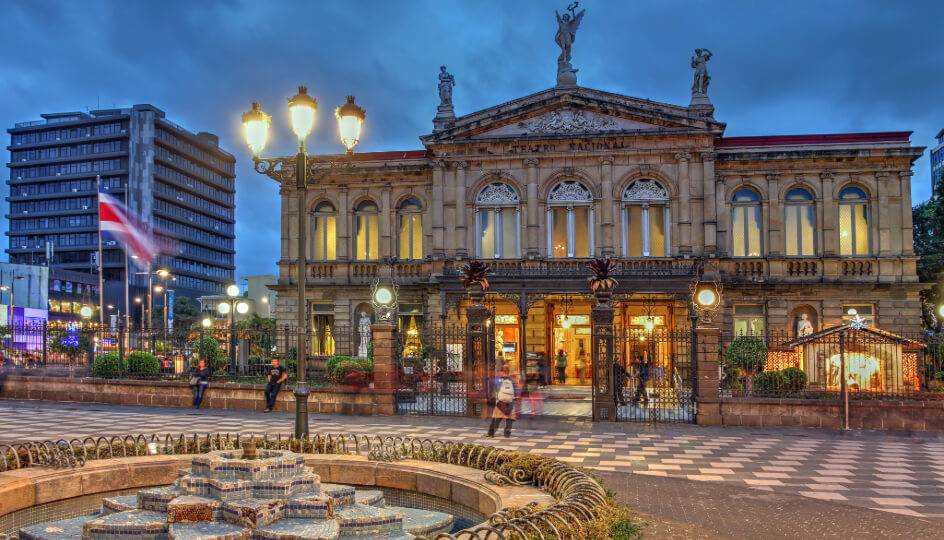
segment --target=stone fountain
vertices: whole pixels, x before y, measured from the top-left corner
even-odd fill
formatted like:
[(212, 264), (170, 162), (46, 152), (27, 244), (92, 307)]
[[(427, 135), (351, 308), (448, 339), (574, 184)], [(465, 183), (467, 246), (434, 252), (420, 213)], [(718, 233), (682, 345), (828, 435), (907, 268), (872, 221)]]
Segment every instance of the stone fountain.
[(251, 441), (240, 450), (216, 451), (194, 457), (190, 469), (183, 470), (173, 485), (140, 490), (137, 495), (109, 497), (103, 500), (100, 514), (38, 524), (20, 529), (21, 540), (59, 540), (80, 538), (92, 540), (227, 540), (246, 539), (287, 540), (380, 539), (399, 540), (450, 532), (454, 517), (445, 513), (386, 505), (381, 490), (358, 490), (350, 486), (321, 483), (319, 476), (306, 466), (302, 455), (288, 451), (259, 449)]

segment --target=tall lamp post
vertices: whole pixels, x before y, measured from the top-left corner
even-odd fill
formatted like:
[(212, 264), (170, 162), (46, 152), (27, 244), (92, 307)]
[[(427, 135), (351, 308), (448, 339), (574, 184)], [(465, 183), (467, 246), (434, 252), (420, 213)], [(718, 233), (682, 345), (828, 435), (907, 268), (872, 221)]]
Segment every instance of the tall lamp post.
[[(263, 111), (259, 102), (253, 102), (251, 110), (241, 115), (246, 141), (252, 153), (255, 170), (272, 178), (285, 187), (295, 184), (298, 214), (297, 270), (296, 276), (298, 297), (297, 302), (297, 382), (294, 388), (296, 401), (295, 436), (300, 438), (308, 435), (307, 401), (309, 393), (306, 376), (307, 351), (306, 288), (306, 234), (308, 223), (305, 205), (307, 188), (310, 182), (321, 179), (343, 163), (341, 162), (309, 162), (305, 142), (314, 127), (317, 101), (308, 95), (306, 87), (300, 86), (296, 95), (288, 100), (292, 128), (298, 139), (298, 151), (294, 157), (266, 158), (259, 157), (268, 140), (271, 117)], [(341, 141), (350, 157), (359, 142), (366, 112), (354, 103), (354, 96), (348, 96), (346, 102), (335, 110)]]
[(226, 292), (228, 299), (219, 303), (217, 309), (221, 315), (230, 315), (230, 347), (230, 362), (229, 369), (230, 373), (235, 375), (237, 373), (236, 356), (236, 346), (237, 342), (236, 335), (235, 317), (237, 313), (244, 314), (249, 311), (249, 307), (248, 303), (239, 299), (240, 291), (238, 285), (232, 284), (227, 287)]
[(11, 348), (15, 348), (15, 290), (14, 292), (16, 280), (17, 281), (25, 278), (25, 276), (18, 276), (14, 274), (10, 285), (4, 285), (0, 286), (0, 291), (5, 292), (9, 292), (10, 297), (9, 308), (9, 316), (7, 322), (10, 332), (10, 336)]

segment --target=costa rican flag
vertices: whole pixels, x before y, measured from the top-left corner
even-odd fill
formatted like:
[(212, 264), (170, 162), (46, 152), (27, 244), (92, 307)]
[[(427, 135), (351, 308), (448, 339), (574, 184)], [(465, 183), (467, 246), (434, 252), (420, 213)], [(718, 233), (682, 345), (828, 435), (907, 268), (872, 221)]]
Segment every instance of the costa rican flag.
[(136, 265), (147, 266), (151, 264), (158, 253), (158, 249), (150, 233), (132, 218), (128, 214), (123, 204), (108, 193), (99, 192), (98, 207), (99, 213), (100, 233), (107, 233), (121, 243)]

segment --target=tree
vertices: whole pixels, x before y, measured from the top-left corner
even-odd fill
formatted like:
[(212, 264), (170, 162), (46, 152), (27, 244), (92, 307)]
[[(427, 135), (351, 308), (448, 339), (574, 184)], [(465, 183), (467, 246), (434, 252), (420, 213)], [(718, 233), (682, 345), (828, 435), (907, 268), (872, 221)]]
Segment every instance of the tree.
[(738, 369), (745, 379), (747, 394), (751, 396), (753, 389), (753, 381), (756, 374), (762, 371), (766, 360), (768, 350), (766, 345), (762, 339), (756, 336), (739, 336), (730, 343), (725, 356), (725, 363)]
[(917, 271), (920, 282), (931, 285), (920, 292), (922, 304), (922, 322), (926, 328), (936, 333), (941, 331), (944, 322), (937, 312), (937, 308), (944, 300), (944, 287), (941, 282), (944, 275), (944, 185), (939, 184), (936, 188), (936, 196), (914, 207), (913, 212), (913, 229), (915, 253), (919, 258), (917, 265)]
[(174, 304), (174, 322), (175, 328), (188, 329), (192, 327), (195, 323), (199, 322), (201, 316), (200, 307), (189, 298), (184, 296), (175, 297)]

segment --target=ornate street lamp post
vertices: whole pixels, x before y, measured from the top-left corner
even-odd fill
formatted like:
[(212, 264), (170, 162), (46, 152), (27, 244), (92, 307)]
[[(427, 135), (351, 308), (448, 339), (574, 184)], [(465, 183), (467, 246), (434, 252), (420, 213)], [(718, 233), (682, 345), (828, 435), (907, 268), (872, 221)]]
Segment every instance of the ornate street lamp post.
[[(319, 180), (341, 165), (341, 162), (325, 162), (309, 164), (305, 142), (314, 127), (317, 101), (308, 95), (306, 87), (300, 86), (296, 95), (288, 100), (292, 128), (298, 139), (298, 151), (294, 157), (264, 158), (259, 156), (268, 142), (271, 117), (263, 111), (259, 102), (253, 102), (251, 110), (241, 115), (246, 141), (252, 153), (255, 170), (276, 180), (283, 187), (289, 187), (294, 180), (297, 195), (298, 223), (297, 264), (296, 276), (298, 297), (297, 302), (297, 382), (294, 389), (296, 401), (295, 436), (300, 438), (308, 435), (307, 401), (309, 393), (306, 376), (307, 350), (306, 276), (307, 214), (305, 206), (307, 188), (310, 182)], [(350, 156), (359, 142), (365, 115), (364, 110), (355, 104), (353, 96), (348, 96), (346, 103), (336, 109), (335, 114), (337, 118), (340, 138)]]
[(230, 328), (229, 351), (230, 355), (229, 370), (234, 376), (237, 372), (236, 351), (237, 342), (235, 318), (237, 313), (244, 314), (249, 311), (249, 305), (244, 301), (239, 300), (240, 291), (238, 285), (232, 284), (227, 287), (226, 292), (228, 300), (220, 302), (217, 307), (218, 312), (224, 316), (228, 314), (230, 317)]

